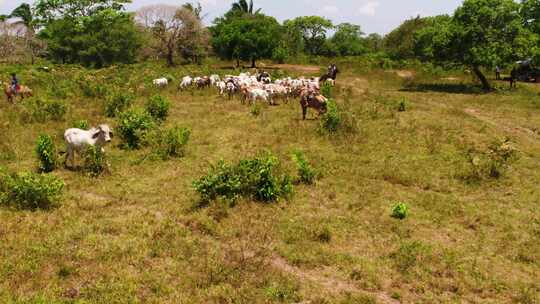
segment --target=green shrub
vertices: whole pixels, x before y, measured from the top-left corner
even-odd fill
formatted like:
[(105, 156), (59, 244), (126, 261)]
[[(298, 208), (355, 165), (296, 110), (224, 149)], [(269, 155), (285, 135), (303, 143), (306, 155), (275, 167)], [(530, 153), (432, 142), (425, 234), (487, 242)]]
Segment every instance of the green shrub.
[(26, 121), (33, 122), (45, 122), (49, 120), (58, 121), (62, 121), (67, 111), (67, 107), (64, 101), (53, 101), (45, 99), (38, 98), (34, 98), (30, 99), (24, 104), (26, 113), (23, 114)]
[(49, 135), (40, 135), (36, 143), (36, 149), (35, 149), (37, 157), (39, 161), (39, 171), (47, 173), (52, 171), (56, 169), (57, 165), (57, 152), (54, 143), (52, 139)]
[(466, 156), (469, 166), (465, 172), (460, 174), (460, 177), (470, 182), (476, 182), (490, 178), (500, 178), (507, 170), (510, 166), (518, 157), (518, 152), (512, 145), (508, 138), (504, 140), (496, 140), (489, 145), (487, 151), (483, 151), (473, 148), (467, 149)]
[(76, 121), (73, 125), (74, 128), (77, 128), (83, 130), (89, 130), (90, 128), (89, 122), (86, 120), (78, 120), (80, 121)]
[(261, 110), (262, 108), (260, 103), (255, 103), (251, 106), (250, 111), (250, 112), (252, 115), (257, 117), (258, 116), (261, 114)]
[(400, 100), (398, 104), (397, 110), (399, 111), (397, 112), (405, 112), (407, 107), (406, 105), (406, 101), (404, 100)]
[(155, 126), (154, 120), (149, 113), (142, 109), (132, 109), (119, 114), (118, 132), (121, 138), (124, 142), (124, 146), (129, 149), (138, 149), (144, 141), (149, 131), (151, 131)]
[(105, 115), (108, 117), (116, 117), (120, 113), (128, 109), (132, 104), (134, 100), (133, 94), (124, 92), (116, 92), (107, 98), (105, 106)]
[(201, 202), (206, 203), (221, 198), (234, 201), (241, 197), (248, 197), (263, 202), (268, 202), (275, 201), (292, 193), (292, 185), (290, 176), (283, 174), (277, 177), (277, 172), (279, 163), (276, 157), (269, 153), (266, 153), (251, 159), (245, 159), (233, 165), (229, 165), (222, 161), (211, 168), (207, 175), (194, 182), (194, 187), (201, 197)]
[(327, 98), (329, 98), (327, 99), (333, 98), (333, 86), (328, 82), (324, 82), (321, 87), (321, 94)]
[(409, 210), (408, 206), (404, 203), (403, 202), (399, 202), (392, 208), (392, 212), (391, 216), (394, 218), (402, 220), (406, 218), (408, 216)]
[(146, 104), (146, 109), (149, 114), (159, 123), (165, 121), (168, 115), (170, 107), (170, 102), (165, 98), (159, 95), (155, 95), (150, 98)]
[(108, 171), (108, 167), (106, 159), (105, 154), (100, 147), (88, 145), (85, 149), (83, 155), (84, 165), (84, 169), (89, 175), (93, 177), (97, 177)]
[(301, 151), (295, 151), (293, 154), (293, 159), (295, 162), (297, 166), (298, 172), (298, 181), (302, 183), (307, 184), (309, 185), (313, 183), (316, 177), (316, 175), (315, 171), (306, 159), (304, 155)]
[(320, 126), (322, 130), (329, 133), (333, 133), (337, 132), (341, 123), (341, 116), (338, 109), (337, 104), (330, 98), (327, 102), (327, 111), (321, 118)]
[(171, 157), (183, 157), (185, 153), (185, 147), (189, 140), (191, 133), (189, 129), (176, 126), (166, 130), (161, 130), (157, 132), (156, 137), (154, 143), (154, 149), (156, 154), (162, 159), (167, 159)]
[(47, 209), (57, 205), (61, 197), (64, 186), (64, 182), (55, 176), (42, 174), (30, 173), (23, 173), (10, 175), (5, 173), (0, 173), (0, 203), (11, 204), (21, 209)]
[(277, 63), (281, 64), (285, 63), (286, 59), (289, 57), (289, 54), (286, 48), (282, 47), (278, 47), (273, 51), (272, 56), (272, 60)]

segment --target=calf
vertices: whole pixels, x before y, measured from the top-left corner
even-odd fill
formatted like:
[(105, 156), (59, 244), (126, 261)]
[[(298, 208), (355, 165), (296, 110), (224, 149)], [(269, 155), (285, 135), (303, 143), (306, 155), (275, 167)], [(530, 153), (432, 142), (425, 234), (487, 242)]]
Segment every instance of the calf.
[(161, 78), (153, 80), (153, 84), (158, 87), (164, 87), (168, 85), (168, 81), (167, 78)]
[(103, 146), (111, 141), (113, 133), (108, 125), (103, 124), (96, 127), (98, 128), (93, 128), (87, 131), (75, 128), (72, 128), (65, 131), (64, 136), (66, 142), (67, 152), (65, 162), (66, 167), (69, 159), (73, 167), (75, 164), (75, 152), (81, 153), (86, 146), (95, 146), (99, 148), (104, 152)]
[(309, 90), (304, 90), (301, 94), (300, 104), (302, 108), (303, 121), (304, 119), (305, 121), (307, 113), (307, 109), (310, 108), (316, 109), (319, 113), (321, 115), (327, 112), (327, 99), (322, 95), (313, 91)]

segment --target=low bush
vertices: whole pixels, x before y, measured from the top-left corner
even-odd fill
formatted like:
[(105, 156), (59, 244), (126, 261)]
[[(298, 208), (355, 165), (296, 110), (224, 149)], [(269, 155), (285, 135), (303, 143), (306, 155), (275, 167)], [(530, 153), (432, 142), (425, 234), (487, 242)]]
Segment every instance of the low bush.
[(47, 173), (51, 172), (56, 169), (57, 165), (57, 152), (53, 141), (50, 135), (40, 135), (36, 143), (36, 148), (35, 150), (39, 163), (38, 171)]
[(292, 193), (292, 186), (291, 179), (287, 174), (278, 174), (279, 166), (278, 159), (270, 153), (265, 153), (251, 159), (245, 159), (233, 165), (227, 164), (221, 160), (217, 165), (211, 167), (207, 175), (194, 182), (194, 186), (196, 190), (200, 195), (202, 203), (206, 203), (221, 198), (235, 202), (240, 197), (245, 197), (254, 199), (263, 202), (270, 202), (278, 200), (279, 198), (286, 197)]
[(185, 153), (185, 147), (189, 140), (191, 133), (189, 129), (176, 126), (166, 130), (161, 130), (156, 132), (153, 144), (154, 148), (154, 153), (162, 159), (167, 159), (173, 157), (183, 157)]
[(126, 92), (116, 92), (107, 98), (105, 105), (105, 115), (108, 117), (116, 117), (120, 113), (128, 109), (132, 104), (134, 100), (133, 94)]
[(477, 182), (485, 179), (494, 178), (496, 179), (501, 177), (518, 157), (518, 152), (512, 145), (508, 138), (503, 140), (497, 140), (493, 142), (488, 146), (487, 151), (482, 151), (475, 148), (470, 148), (465, 152), (468, 163), (468, 167), (460, 175), (460, 177), (469, 182)]
[(275, 48), (272, 54), (272, 60), (277, 63), (280, 64), (286, 63), (285, 62), (289, 56), (289, 54), (286, 48), (282, 47)]
[(73, 125), (74, 128), (77, 128), (83, 130), (89, 130), (90, 128), (89, 122), (86, 120), (78, 120), (80, 121), (76, 121)]
[(129, 149), (138, 149), (145, 140), (148, 133), (150, 131), (156, 126), (151, 115), (143, 109), (132, 109), (119, 114), (118, 121), (118, 131), (121, 138), (124, 142), (124, 146)]
[(321, 116), (320, 124), (319, 128), (319, 132), (323, 134), (329, 134), (341, 132), (342, 133), (354, 133), (358, 132), (358, 122), (356, 116), (349, 110), (344, 107), (342, 108), (338, 107), (335, 101), (330, 98), (327, 102), (327, 112)]
[(250, 111), (250, 113), (254, 116), (256, 117), (260, 115), (261, 113), (262, 107), (260, 103), (255, 103), (251, 106)]
[(65, 115), (67, 111), (67, 105), (62, 101), (58, 100), (54, 101), (46, 99), (38, 98), (33, 98), (26, 101), (24, 105), (25, 107), (25, 112), (23, 115), (23, 120), (30, 122), (45, 122), (49, 120), (58, 121), (63, 120)]
[(10, 204), (20, 209), (28, 209), (32, 210), (39, 209), (48, 209), (57, 205), (61, 197), (64, 186), (64, 182), (55, 176), (42, 174), (31, 173), (9, 174), (0, 171), (0, 203)]
[(402, 202), (398, 202), (397, 205), (396, 203), (392, 209), (392, 214), (390, 215), (394, 218), (402, 220), (406, 218), (408, 216), (409, 210), (408, 205)]
[(295, 162), (297, 166), (298, 174), (298, 182), (310, 185), (314, 183), (316, 176), (316, 172), (306, 159), (302, 151), (295, 151), (293, 154), (293, 159)]
[(328, 82), (324, 82), (321, 87), (321, 94), (327, 98), (333, 98), (333, 86)]
[(97, 177), (108, 171), (108, 167), (105, 154), (102, 149), (96, 146), (87, 146), (84, 151), (83, 155), (84, 165), (84, 169), (89, 175), (93, 177)]
[(165, 98), (159, 95), (155, 95), (150, 98), (146, 104), (146, 111), (159, 123), (165, 121), (168, 115), (171, 103)]

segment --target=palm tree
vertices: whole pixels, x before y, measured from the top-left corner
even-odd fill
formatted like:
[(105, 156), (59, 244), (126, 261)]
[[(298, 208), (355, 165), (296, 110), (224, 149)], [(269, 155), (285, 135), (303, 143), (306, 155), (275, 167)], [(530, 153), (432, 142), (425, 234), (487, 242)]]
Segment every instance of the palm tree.
[(249, 5), (246, 0), (239, 0), (238, 2), (234, 3), (233, 4), (231, 10), (232, 11), (236, 12), (240, 12), (251, 15), (257, 14), (262, 10), (260, 9), (259, 9), (254, 12), (253, 9), (253, 0), (250, 0)]

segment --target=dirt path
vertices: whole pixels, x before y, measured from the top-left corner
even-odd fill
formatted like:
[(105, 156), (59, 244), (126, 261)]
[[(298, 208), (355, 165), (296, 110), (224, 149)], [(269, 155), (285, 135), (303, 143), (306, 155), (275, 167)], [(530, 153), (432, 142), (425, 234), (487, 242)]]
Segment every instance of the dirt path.
[(272, 266), (281, 271), (295, 276), (301, 280), (312, 282), (321, 287), (329, 294), (335, 294), (359, 292), (375, 297), (380, 303), (387, 304), (399, 304), (400, 302), (392, 298), (384, 292), (374, 292), (362, 290), (353, 285), (352, 283), (337, 277), (331, 276), (330, 271), (324, 271), (329, 269), (304, 270), (286, 263), (288, 262), (280, 257), (274, 257), (271, 262)]

